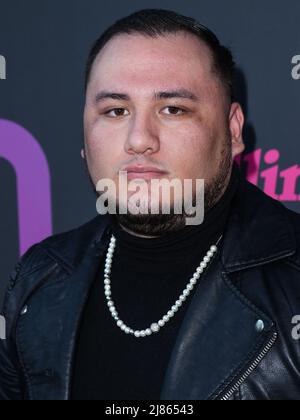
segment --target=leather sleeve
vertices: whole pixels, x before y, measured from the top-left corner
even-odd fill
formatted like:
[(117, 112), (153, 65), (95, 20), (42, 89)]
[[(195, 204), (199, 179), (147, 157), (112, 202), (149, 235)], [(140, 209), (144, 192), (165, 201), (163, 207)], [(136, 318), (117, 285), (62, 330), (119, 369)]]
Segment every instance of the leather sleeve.
[(18, 314), (18, 302), (13, 293), (15, 284), (20, 280), (28, 256), (32, 254), (36, 246), (32, 246), (19, 261), (11, 274), (5, 297), (4, 302), (0, 311), (2, 326), (3, 327), (5, 319), (5, 330), (1, 333), (5, 332), (5, 339), (0, 339), (0, 400), (20, 400), (24, 399), (23, 385), (21, 368), (18, 359), (15, 335), (15, 327)]

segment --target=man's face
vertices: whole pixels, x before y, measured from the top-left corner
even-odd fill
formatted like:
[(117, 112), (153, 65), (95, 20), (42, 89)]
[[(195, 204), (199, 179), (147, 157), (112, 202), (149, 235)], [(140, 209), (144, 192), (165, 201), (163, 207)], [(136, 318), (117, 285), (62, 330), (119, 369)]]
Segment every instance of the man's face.
[[(207, 46), (192, 35), (183, 32), (155, 38), (145, 37), (139, 34), (118, 36), (109, 41), (97, 57), (93, 66), (87, 91), (84, 118), (85, 140), (85, 154), (91, 178), (95, 186), (100, 179), (108, 178), (118, 183), (119, 171), (133, 165), (149, 166), (157, 168), (165, 172), (160, 174), (147, 174), (147, 181), (153, 178), (176, 179), (204, 179), (206, 184), (213, 190), (215, 197), (225, 190), (229, 179), (232, 159), (244, 149), (242, 138), (243, 114), (238, 104), (229, 104), (219, 78), (213, 71), (211, 54)], [(103, 98), (103, 92), (123, 95)], [(215, 187), (214, 183), (222, 184)]]

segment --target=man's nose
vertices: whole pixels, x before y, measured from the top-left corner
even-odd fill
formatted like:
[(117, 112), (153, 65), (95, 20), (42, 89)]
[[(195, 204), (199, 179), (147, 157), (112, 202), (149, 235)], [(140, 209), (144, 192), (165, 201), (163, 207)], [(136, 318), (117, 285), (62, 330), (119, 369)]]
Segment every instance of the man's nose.
[(152, 154), (158, 152), (160, 148), (159, 136), (158, 129), (154, 120), (151, 116), (143, 114), (135, 116), (131, 121), (131, 123), (125, 145), (125, 151), (130, 154)]

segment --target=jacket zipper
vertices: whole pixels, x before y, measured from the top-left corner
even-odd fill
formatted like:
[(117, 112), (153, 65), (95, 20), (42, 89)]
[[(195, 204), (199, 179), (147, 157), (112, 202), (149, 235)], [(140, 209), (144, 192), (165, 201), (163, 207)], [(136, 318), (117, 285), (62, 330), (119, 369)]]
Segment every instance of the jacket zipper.
[(224, 401), (228, 401), (231, 397), (240, 387), (256, 368), (272, 348), (275, 343), (277, 340), (278, 334), (276, 333), (275, 332), (270, 340), (261, 352), (247, 370), (240, 378), (224, 395), (220, 400)]

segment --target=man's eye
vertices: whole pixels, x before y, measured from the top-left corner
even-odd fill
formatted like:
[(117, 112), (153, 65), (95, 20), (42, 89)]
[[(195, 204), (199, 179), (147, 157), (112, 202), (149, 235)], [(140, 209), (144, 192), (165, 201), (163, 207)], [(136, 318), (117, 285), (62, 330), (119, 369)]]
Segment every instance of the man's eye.
[(183, 109), (176, 107), (169, 106), (169, 107), (164, 108), (170, 112), (166, 114), (168, 115), (181, 115), (186, 113), (187, 111)]
[[(110, 110), (109, 110), (103, 114), (110, 118), (113, 118), (122, 117), (127, 115), (129, 115), (124, 113), (129, 112), (126, 109), (122, 108), (115, 108)], [(168, 110), (167, 115), (171, 115), (178, 116), (187, 113), (187, 111), (181, 108), (176, 107), (172, 106), (168, 106), (170, 107), (166, 107), (165, 110)]]
[(125, 113), (126, 109), (120, 108), (114, 108), (116, 109), (112, 109), (106, 112), (105, 111), (105, 115), (111, 118), (115, 118), (124, 116), (124, 111)]

